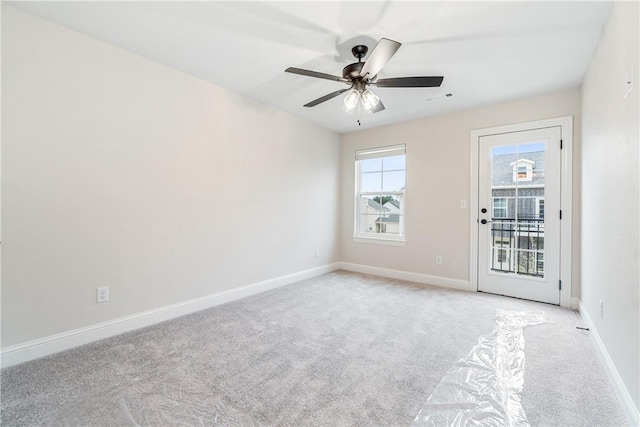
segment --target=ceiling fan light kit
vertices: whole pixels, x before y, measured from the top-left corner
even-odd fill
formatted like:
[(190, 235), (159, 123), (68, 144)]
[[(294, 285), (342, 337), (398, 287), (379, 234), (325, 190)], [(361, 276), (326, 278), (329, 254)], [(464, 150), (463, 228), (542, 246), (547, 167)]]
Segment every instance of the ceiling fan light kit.
[(350, 64), (343, 68), (342, 77), (314, 71), (291, 67), (287, 68), (286, 72), (345, 83), (351, 88), (336, 91), (305, 104), (304, 107), (313, 107), (347, 92), (343, 102), (347, 111), (352, 111), (360, 104), (366, 112), (376, 113), (385, 109), (380, 97), (367, 86), (371, 85), (380, 87), (395, 88), (439, 87), (443, 80), (442, 76), (432, 76), (406, 77), (382, 79), (377, 79), (378, 74), (400, 47), (400, 43), (386, 38), (382, 38), (368, 57), (366, 62), (362, 62), (368, 51), (368, 47), (364, 45), (357, 45), (352, 48), (352, 53), (358, 62)]
[(380, 103), (380, 99), (374, 92), (369, 89), (365, 89), (362, 93), (361, 97), (362, 103), (364, 107), (367, 111), (371, 111)]
[(354, 109), (357, 105), (360, 100), (360, 92), (355, 89), (350, 89), (344, 99), (344, 104), (348, 112)]
[(360, 82), (354, 82), (351, 89), (349, 89), (343, 101), (346, 109), (349, 112), (353, 111), (358, 105), (360, 103), (364, 110), (368, 112), (374, 112), (375, 108), (380, 102), (380, 98), (375, 93)]

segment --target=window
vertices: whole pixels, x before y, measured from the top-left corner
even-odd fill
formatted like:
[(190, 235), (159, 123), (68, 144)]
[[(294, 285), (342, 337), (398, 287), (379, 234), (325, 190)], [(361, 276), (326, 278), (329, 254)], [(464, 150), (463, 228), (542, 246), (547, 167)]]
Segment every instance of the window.
[(517, 167), (517, 178), (518, 180), (522, 180), (526, 179), (527, 175), (527, 169), (526, 165), (522, 165)]
[(404, 220), (405, 174), (405, 145), (383, 147), (374, 149), (357, 151), (355, 163), (356, 169), (356, 201), (355, 224), (354, 237), (393, 241), (404, 241)]
[(533, 175), (533, 167), (535, 162), (527, 159), (521, 159), (517, 161), (510, 164), (513, 169), (513, 182), (528, 181), (532, 181)]
[(544, 199), (542, 198), (538, 198), (537, 200), (536, 198), (537, 206), (537, 210), (538, 218), (540, 219), (544, 219)]
[(493, 210), (492, 217), (495, 218), (507, 218), (507, 198), (494, 198), (493, 201)]
[(511, 240), (509, 239), (498, 239), (498, 242), (497, 242), (500, 246), (504, 246), (509, 247), (511, 244)]
[(537, 260), (536, 264), (537, 272), (538, 275), (543, 276), (544, 274), (544, 254), (541, 250), (536, 253)]

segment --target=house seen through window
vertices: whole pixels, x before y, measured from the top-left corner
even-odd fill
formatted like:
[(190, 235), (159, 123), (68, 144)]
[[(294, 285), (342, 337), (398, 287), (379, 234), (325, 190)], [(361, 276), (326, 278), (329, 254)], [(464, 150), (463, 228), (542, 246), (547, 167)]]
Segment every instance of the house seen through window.
[(403, 240), (404, 230), (405, 166), (405, 145), (400, 145), (366, 150), (356, 151), (356, 206), (354, 236), (385, 239), (390, 240)]

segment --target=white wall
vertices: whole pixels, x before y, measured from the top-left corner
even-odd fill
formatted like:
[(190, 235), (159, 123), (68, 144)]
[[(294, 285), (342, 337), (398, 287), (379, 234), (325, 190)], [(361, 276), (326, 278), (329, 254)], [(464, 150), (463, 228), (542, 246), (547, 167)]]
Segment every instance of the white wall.
[[(342, 261), (464, 281), (469, 281), (470, 234), (469, 225), (469, 209), (460, 209), (460, 200), (466, 200), (469, 207), (470, 189), (470, 130), (566, 116), (574, 116), (574, 157), (579, 158), (580, 148), (580, 93), (577, 89), (536, 96), (520, 100), (352, 133), (343, 136), (342, 153), (342, 229), (341, 233)], [(406, 144), (407, 157), (406, 210), (406, 247), (386, 246), (353, 242), (354, 166), (354, 150), (393, 144)], [(579, 296), (579, 237), (576, 231), (573, 251), (573, 296)], [(573, 231), (578, 230), (580, 222), (579, 203), (579, 180), (575, 178)], [(574, 162), (574, 177), (580, 177), (580, 168), (578, 162)], [(443, 265), (436, 265), (434, 261), (436, 255), (443, 256)]]
[[(184, 74), (2, 4), (2, 232), (2, 347), (8, 346), (338, 261), (339, 197), (339, 135)], [(107, 304), (96, 304), (96, 287), (110, 285), (111, 299)], [(314, 258), (315, 248), (320, 249), (320, 258)]]
[[(459, 208), (459, 200), (470, 200), (470, 130), (570, 115), (574, 116), (574, 236), (573, 295), (581, 297), (637, 406), (639, 391), (638, 378), (639, 188), (637, 3), (616, 3), (582, 89), (569, 90), (345, 135), (340, 136), (195, 78), (2, 5), (2, 322), (2, 348), (340, 260), (466, 281), (469, 277), (469, 210)], [(353, 242), (353, 155), (356, 149), (407, 143), (407, 246), (383, 246)], [(620, 96), (627, 67), (635, 62), (636, 90), (626, 101)], [(95, 288), (111, 286), (111, 302), (95, 304)], [(599, 319), (598, 300), (605, 300), (605, 319)], [(445, 257), (442, 266), (432, 262), (436, 254)], [(314, 259), (314, 248), (320, 248), (320, 258)]]
[[(590, 65), (582, 87), (583, 140), (582, 255), (582, 301), (637, 408), (640, 404), (640, 270), (640, 237), (639, 224), (640, 212), (639, 87), (638, 77), (639, 61), (638, 29), (639, 15), (638, 2), (615, 2)], [(626, 75), (631, 66), (635, 66), (635, 90), (624, 99)], [(604, 301), (604, 318), (600, 318), (599, 300)]]

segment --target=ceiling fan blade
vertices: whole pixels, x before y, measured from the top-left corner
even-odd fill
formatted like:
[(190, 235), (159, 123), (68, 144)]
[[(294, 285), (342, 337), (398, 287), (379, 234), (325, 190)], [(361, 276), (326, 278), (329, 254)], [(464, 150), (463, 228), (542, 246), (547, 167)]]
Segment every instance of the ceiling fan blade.
[(349, 82), (348, 80), (342, 77), (332, 75), (324, 73), (308, 70), (293, 67), (289, 67), (284, 71), (290, 73), (313, 77), (324, 79), (341, 82)]
[(359, 74), (366, 80), (370, 80), (374, 78), (386, 64), (396, 52), (402, 44), (389, 39), (383, 38), (378, 43), (366, 61)]
[(380, 100), (376, 106), (371, 110), (372, 113), (376, 113), (384, 110), (385, 108), (385, 107), (382, 101)]
[(438, 87), (442, 84), (443, 78), (442, 76), (422, 76), (418, 77), (407, 77), (395, 78), (381, 79), (370, 83), (379, 87)]
[(348, 88), (346, 89), (342, 89), (331, 93), (312, 101), (304, 105), (304, 107), (312, 107), (336, 97), (341, 94), (350, 89)]

